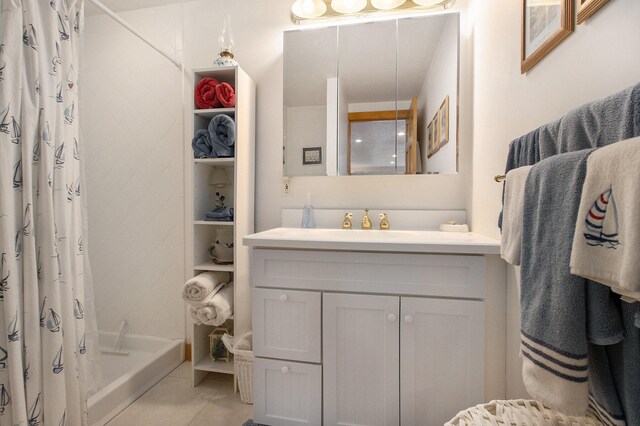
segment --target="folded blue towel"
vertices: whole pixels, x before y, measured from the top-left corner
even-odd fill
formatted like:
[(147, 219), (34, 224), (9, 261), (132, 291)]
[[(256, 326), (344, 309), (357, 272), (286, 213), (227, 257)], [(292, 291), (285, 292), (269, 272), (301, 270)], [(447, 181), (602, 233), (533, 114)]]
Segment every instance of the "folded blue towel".
[(209, 123), (208, 128), (211, 140), (213, 145), (213, 149), (218, 157), (232, 157), (234, 154), (234, 148), (236, 135), (235, 128), (235, 122), (227, 115), (222, 114), (214, 117)]
[(209, 131), (206, 128), (197, 130), (193, 139), (192, 140), (192, 146), (194, 153), (194, 158), (209, 158), (215, 156), (213, 150), (213, 145), (211, 140)]
[(226, 207), (221, 208), (217, 207), (211, 211), (205, 213), (205, 220), (210, 221), (233, 221), (234, 209)]
[[(622, 337), (620, 314), (609, 290), (602, 285), (571, 274), (569, 267), (571, 249), (582, 187), (586, 173), (586, 160), (593, 150), (584, 150), (555, 156), (541, 161), (531, 169), (525, 188), (522, 242), (521, 297), (521, 350), (523, 361), (523, 379), (530, 394), (547, 406), (572, 415), (584, 415), (589, 404), (589, 371), (594, 360), (588, 358), (589, 342), (608, 344), (618, 342)], [(599, 401), (616, 415), (616, 394)], [(593, 386), (597, 388), (601, 384), (592, 378)]]

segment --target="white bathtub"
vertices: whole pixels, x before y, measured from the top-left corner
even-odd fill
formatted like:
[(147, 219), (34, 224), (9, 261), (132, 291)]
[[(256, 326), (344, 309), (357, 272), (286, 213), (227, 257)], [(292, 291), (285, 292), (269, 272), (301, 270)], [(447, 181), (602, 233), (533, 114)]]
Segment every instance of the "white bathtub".
[[(173, 340), (147, 336), (124, 335), (120, 350), (129, 352), (128, 356), (102, 354), (100, 360), (102, 378), (97, 392), (88, 398), (89, 424), (93, 426), (102, 426), (139, 397), (150, 388), (184, 361), (184, 339)], [(113, 348), (117, 333), (99, 332), (100, 346), (102, 350), (109, 350)]]

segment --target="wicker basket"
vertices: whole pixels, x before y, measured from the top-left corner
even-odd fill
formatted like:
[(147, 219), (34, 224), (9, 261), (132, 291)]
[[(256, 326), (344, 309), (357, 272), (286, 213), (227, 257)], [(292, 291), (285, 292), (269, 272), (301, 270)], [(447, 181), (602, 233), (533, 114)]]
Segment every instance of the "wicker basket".
[(494, 400), (487, 404), (481, 404), (460, 412), (455, 418), (445, 424), (445, 426), (475, 426), (480, 425), (501, 426), (505, 425), (512, 426), (545, 426), (550, 425), (569, 426), (603, 426), (603, 424), (589, 414), (585, 417), (572, 417), (547, 408), (537, 401), (523, 400)]
[(238, 350), (234, 355), (234, 375), (239, 389), (241, 402), (247, 404), (253, 404), (252, 372), (253, 366), (253, 352), (251, 351)]

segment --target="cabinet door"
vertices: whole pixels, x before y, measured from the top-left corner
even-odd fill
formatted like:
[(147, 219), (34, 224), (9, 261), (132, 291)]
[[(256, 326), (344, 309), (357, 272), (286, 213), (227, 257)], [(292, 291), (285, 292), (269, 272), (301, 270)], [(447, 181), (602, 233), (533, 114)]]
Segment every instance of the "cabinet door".
[(399, 297), (389, 296), (339, 294), (328, 293), (323, 295), (323, 387), (324, 421), (326, 425), (383, 425), (390, 426), (399, 424)]
[(254, 403), (254, 421), (260, 424), (287, 426), (309, 425), (318, 426), (322, 425), (321, 374), (321, 366), (294, 362), (255, 358), (253, 369)]
[(402, 297), (401, 302), (401, 337), (400, 341), (401, 369), (401, 422), (403, 426), (420, 425), (441, 425), (455, 416), (459, 411), (483, 402), (483, 372), (484, 354), (483, 334), (484, 326), (483, 301), (473, 301), (412, 298)]
[(255, 355), (260, 357), (277, 358), (320, 363), (321, 357), (321, 294), (317, 292), (267, 289), (253, 289), (253, 342)]

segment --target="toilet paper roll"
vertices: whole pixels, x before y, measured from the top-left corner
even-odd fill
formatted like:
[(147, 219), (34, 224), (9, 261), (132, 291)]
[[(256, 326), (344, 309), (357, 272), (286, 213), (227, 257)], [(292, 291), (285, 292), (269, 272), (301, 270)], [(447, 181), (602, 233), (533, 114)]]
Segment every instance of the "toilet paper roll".
[(439, 230), (445, 232), (469, 232), (469, 228), (467, 224), (442, 224), (439, 226)]

